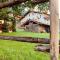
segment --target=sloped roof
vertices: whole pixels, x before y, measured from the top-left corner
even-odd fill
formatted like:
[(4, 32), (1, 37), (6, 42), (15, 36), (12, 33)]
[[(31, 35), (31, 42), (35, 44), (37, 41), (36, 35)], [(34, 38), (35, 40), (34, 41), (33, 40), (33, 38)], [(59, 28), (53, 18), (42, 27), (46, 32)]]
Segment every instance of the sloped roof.
[(38, 12), (30, 12), (26, 14), (24, 18), (22, 18), (19, 24), (22, 25), (25, 23), (27, 22), (25, 21), (31, 20), (29, 21), (34, 21), (42, 24), (49, 25), (50, 25), (50, 20), (49, 19), (47, 20), (44, 15), (45, 14), (42, 14)]

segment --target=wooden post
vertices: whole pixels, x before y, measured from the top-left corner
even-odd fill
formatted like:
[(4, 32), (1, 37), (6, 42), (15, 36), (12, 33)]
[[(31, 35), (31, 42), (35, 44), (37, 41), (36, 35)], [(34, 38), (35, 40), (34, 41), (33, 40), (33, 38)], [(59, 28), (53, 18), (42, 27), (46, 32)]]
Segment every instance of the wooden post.
[(51, 29), (50, 27), (51, 31), (51, 40), (50, 45), (51, 47), (50, 48), (51, 60), (59, 60), (58, 56), (59, 58), (59, 20), (58, 15), (59, 17), (58, 10), (58, 0), (50, 0), (50, 9), (51, 15), (50, 13), (51, 23)]

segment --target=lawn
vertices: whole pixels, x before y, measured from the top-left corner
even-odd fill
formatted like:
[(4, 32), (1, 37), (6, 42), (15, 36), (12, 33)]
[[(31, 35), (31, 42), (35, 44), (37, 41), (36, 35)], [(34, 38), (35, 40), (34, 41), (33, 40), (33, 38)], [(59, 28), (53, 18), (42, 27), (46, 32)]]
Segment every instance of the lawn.
[(24, 37), (28, 37), (41, 38), (49, 38), (50, 34), (48, 33), (35, 33), (31, 32), (19, 31), (21, 32), (17, 32), (7, 33), (0, 33), (0, 35), (9, 36), (13, 36)]
[[(50, 58), (49, 53), (45, 52), (39, 52), (34, 50), (35, 46), (39, 44), (32, 43), (22, 42), (15, 41), (11, 40), (13, 41), (9, 40), (0, 40), (0, 60), (50, 60)], [(22, 31), (19, 31), (19, 32), (5, 33), (0, 33), (0, 35), (9, 36), (17, 36), (20, 37), (18, 36), (23, 37), (28, 37), (41, 38), (49, 38), (50, 34), (48, 33), (35, 33)], [(60, 36), (59, 35), (59, 37), (60, 37)]]
[[(23, 37), (28, 37), (41, 38), (50, 38), (50, 33), (37, 33), (31, 32), (27, 32), (23, 29), (20, 29), (16, 28), (16, 32), (6, 33), (0, 33), (0, 35), (8, 36), (12, 36)], [(60, 33), (59, 36), (60, 38)]]
[(0, 60), (50, 60), (49, 56), (50, 58), (49, 53), (45, 52), (39, 52), (34, 50), (34, 48), (37, 44), (32, 43), (20, 42), (12, 41), (4, 40), (0, 40)]

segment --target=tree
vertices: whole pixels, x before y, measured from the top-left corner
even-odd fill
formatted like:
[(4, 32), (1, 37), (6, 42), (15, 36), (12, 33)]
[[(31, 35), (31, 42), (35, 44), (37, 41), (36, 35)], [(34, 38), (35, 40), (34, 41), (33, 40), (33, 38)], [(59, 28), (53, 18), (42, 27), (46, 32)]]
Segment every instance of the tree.
[(40, 9), (40, 12), (43, 11), (49, 10), (49, 2), (45, 2), (45, 3), (38, 4), (38, 8)]
[(13, 11), (11, 10), (9, 9), (11, 8), (4, 8), (0, 10), (0, 19), (3, 20), (4, 20), (3, 28), (3, 32), (8, 32), (8, 28), (7, 21), (10, 22), (12, 22), (12, 27), (11, 25), (13, 33), (15, 31), (16, 31), (15, 27), (16, 27), (15, 23), (16, 24), (15, 20), (16, 21), (14, 18), (14, 17), (15, 16), (11, 17), (7, 14), (12, 13), (13, 15)]
[(50, 48), (51, 46), (50, 50), (51, 56), (51, 60), (59, 60), (59, 19), (58, 15), (59, 17), (58, 6), (58, 1), (60, 0), (50, 0), (50, 11), (51, 15), (50, 13), (51, 23), (51, 29), (50, 27), (51, 31), (51, 37)]

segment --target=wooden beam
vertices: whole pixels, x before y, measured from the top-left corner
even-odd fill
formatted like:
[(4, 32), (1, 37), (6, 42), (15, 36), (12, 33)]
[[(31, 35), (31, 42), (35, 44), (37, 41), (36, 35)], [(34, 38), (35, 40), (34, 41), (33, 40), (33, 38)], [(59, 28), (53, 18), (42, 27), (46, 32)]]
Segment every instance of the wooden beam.
[[(36, 47), (35, 45), (35, 50), (39, 51), (42, 52), (40, 51), (45, 52), (50, 52), (50, 45), (37, 45)], [(60, 52), (60, 45), (59, 47), (59, 54)]]
[[(14, 5), (19, 4), (20, 4), (20, 3), (28, 1), (29, 0), (10, 0), (12, 1), (3, 2), (5, 3), (0, 3), (0, 10), (1, 8), (10, 7)], [(33, 4), (34, 3), (43, 3), (48, 1), (50, 0), (31, 0)]]
[(27, 0), (10, 0), (12, 1), (8, 1), (6, 2), (0, 3), (0, 10), (2, 8), (9, 7), (14, 5), (19, 4), (26, 1)]
[(48, 2), (50, 0), (30, 0), (34, 3), (38, 3), (36, 4), (41, 3)]
[(50, 13), (51, 21), (51, 40), (50, 45), (51, 47), (50, 48), (51, 60), (60, 60), (58, 59), (59, 55), (59, 22), (58, 15), (59, 17), (58, 10), (58, 0), (50, 0), (50, 9), (51, 15)]

